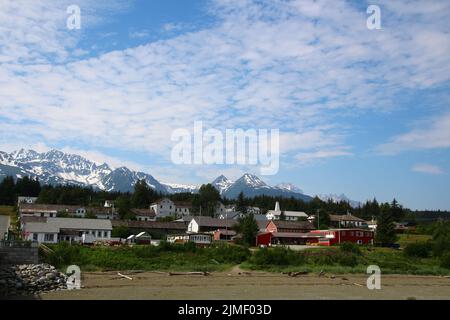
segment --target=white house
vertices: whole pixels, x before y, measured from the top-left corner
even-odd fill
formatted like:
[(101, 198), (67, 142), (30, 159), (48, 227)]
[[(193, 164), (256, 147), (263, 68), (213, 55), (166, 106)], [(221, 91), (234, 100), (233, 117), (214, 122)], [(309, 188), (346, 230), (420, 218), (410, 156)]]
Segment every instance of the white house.
[(45, 221), (39, 222), (29, 222), (24, 224), (23, 235), (23, 239), (40, 243), (56, 243), (60, 241), (81, 242), (84, 235), (89, 235), (97, 241), (106, 241), (111, 239), (112, 225), (110, 220), (102, 219), (89, 219), (67, 218), (46, 218)]
[(190, 215), (190, 211), (192, 206), (189, 202), (177, 201), (173, 201), (167, 198), (164, 198), (150, 205), (150, 210), (153, 210), (156, 216), (156, 217), (179, 216), (186, 216)]
[(283, 214), (286, 221), (296, 221), (300, 218), (308, 218), (308, 216), (305, 212), (299, 211), (281, 211), (280, 207), (279, 202), (276, 202), (274, 210), (269, 210), (266, 215), (267, 219), (270, 220), (280, 220), (280, 218)]
[(23, 204), (21, 203), (32, 204), (36, 203), (36, 202), (38, 198), (36, 197), (19, 196), (18, 199), (18, 205)]
[(57, 217), (57, 215), (62, 213), (67, 214), (72, 216), (83, 217), (86, 215), (86, 208), (82, 206), (63, 205), (43, 204), (33, 204), (23, 203), (19, 205), (19, 213), (21, 218), (26, 216), (30, 216), (52, 218)]
[(152, 209), (158, 217), (165, 217), (173, 215), (175, 215), (176, 211), (176, 208), (174, 202), (167, 198), (164, 198), (150, 205), (150, 209)]

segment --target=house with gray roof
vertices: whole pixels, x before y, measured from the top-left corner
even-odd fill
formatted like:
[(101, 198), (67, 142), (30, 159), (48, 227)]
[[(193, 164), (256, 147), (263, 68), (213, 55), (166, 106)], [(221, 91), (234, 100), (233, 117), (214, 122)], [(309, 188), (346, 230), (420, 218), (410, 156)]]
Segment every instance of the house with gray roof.
[(10, 217), (7, 215), (0, 215), (0, 240), (2, 240), (6, 239), (9, 231), (10, 223)]
[(41, 243), (56, 243), (61, 241), (76, 242), (81, 242), (84, 234), (92, 238), (96, 241), (106, 241), (111, 239), (112, 225), (110, 220), (104, 219), (58, 218), (46, 218), (46, 221), (38, 221), (28, 222), (24, 224), (23, 233), (23, 238), (30, 241)]

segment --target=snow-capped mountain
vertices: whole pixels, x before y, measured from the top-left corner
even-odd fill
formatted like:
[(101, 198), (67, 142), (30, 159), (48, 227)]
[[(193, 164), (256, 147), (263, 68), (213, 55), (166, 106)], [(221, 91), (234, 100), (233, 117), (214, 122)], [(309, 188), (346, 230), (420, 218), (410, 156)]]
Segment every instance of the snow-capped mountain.
[(281, 183), (274, 186), (280, 189), (286, 190), (299, 193), (303, 193), (303, 190), (302, 190), (293, 184), (291, 183)]
[(233, 182), (223, 175), (221, 175), (215, 179), (211, 184), (222, 194), (233, 184)]
[[(246, 173), (240, 178), (231, 184), (227, 187), (223, 189), (216, 188), (220, 191), (222, 196), (230, 199), (234, 199), (238, 197), (239, 193), (243, 192), (244, 196), (249, 197), (253, 197), (262, 195), (273, 196), (292, 197), (306, 201), (310, 201), (312, 198), (304, 194), (281, 188), (277, 187), (273, 187), (268, 185), (258, 177), (252, 174)], [(212, 184), (215, 185), (216, 181), (224, 181), (226, 184), (231, 182), (223, 176), (219, 176)]]
[(349, 203), (351, 207), (356, 208), (360, 206), (362, 204), (358, 201), (352, 200), (343, 194), (339, 195), (335, 194), (322, 194), (316, 196), (323, 201), (331, 201), (337, 203), (342, 201), (349, 202)]
[[(42, 184), (57, 184), (87, 186), (106, 191), (120, 191), (125, 192), (132, 191), (136, 182), (143, 179), (157, 192), (170, 194), (184, 192), (198, 192), (200, 186), (169, 183), (161, 183), (151, 175), (143, 172), (133, 171), (125, 167), (115, 169), (104, 163), (96, 163), (78, 155), (66, 153), (56, 150), (40, 153), (33, 150), (20, 150), (9, 153), (0, 151), (0, 180), (9, 175), (18, 178), (28, 176), (39, 179)], [(237, 198), (241, 191), (247, 198), (261, 195), (291, 197), (308, 201), (312, 200), (310, 196), (303, 194), (302, 190), (289, 183), (282, 183), (275, 186), (269, 186), (257, 176), (247, 173), (234, 182), (221, 175), (211, 183), (220, 193), (224, 197), (231, 199)], [(357, 207), (359, 202), (350, 200), (344, 195), (318, 195), (322, 200), (326, 201), (330, 200), (335, 201), (349, 201), (352, 206)]]
[(200, 187), (197, 185), (187, 185), (183, 184), (167, 183), (161, 182), (162, 185), (167, 189), (168, 193), (197, 193)]
[(144, 179), (147, 184), (159, 192), (168, 193), (167, 188), (150, 175), (145, 173), (132, 171), (125, 167), (114, 169), (107, 165), (106, 163), (98, 164), (82, 157), (78, 155), (71, 154), (67, 154), (57, 150), (53, 150), (43, 153), (39, 153), (35, 151), (22, 149), (11, 153), (0, 152), (0, 179), (8, 175), (11, 175), (19, 178), (25, 176), (38, 177), (41, 183), (48, 184), (66, 184), (84, 186), (91, 186), (100, 190), (113, 191), (132, 191), (135, 183), (140, 179)]

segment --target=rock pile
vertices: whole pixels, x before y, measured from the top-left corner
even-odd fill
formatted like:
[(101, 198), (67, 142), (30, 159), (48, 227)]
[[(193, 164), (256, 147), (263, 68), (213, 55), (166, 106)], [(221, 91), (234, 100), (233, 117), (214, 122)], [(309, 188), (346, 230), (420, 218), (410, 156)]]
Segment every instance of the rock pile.
[(64, 274), (56, 270), (56, 268), (48, 264), (31, 264), (29, 265), (20, 265), (0, 267), (0, 296), (8, 297), (39, 294), (46, 292), (66, 289), (67, 276)]

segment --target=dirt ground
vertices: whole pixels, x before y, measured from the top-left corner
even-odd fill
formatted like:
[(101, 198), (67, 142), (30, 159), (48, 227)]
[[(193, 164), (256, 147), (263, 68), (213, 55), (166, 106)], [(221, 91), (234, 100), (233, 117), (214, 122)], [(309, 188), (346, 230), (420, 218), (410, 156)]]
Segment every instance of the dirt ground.
[(411, 299), (450, 299), (450, 279), (445, 277), (429, 276), (385, 275), (381, 277), (381, 290), (369, 290), (366, 286), (367, 277), (363, 275), (338, 275), (333, 278), (329, 275), (319, 277), (317, 274), (302, 275), (295, 277), (277, 273), (253, 272), (243, 272), (239, 268), (235, 268), (229, 272), (221, 272), (213, 273), (207, 276), (195, 275), (169, 275), (165, 273), (148, 272), (140, 273), (123, 272), (123, 274), (130, 276), (132, 280), (119, 277), (116, 272), (82, 273), (82, 289), (78, 290), (53, 292), (40, 295), (40, 299), (120, 299), (176, 299), (185, 300), (206, 299), (211, 300), (280, 299), (284, 300), (295, 299), (396, 299), (400, 300)]

